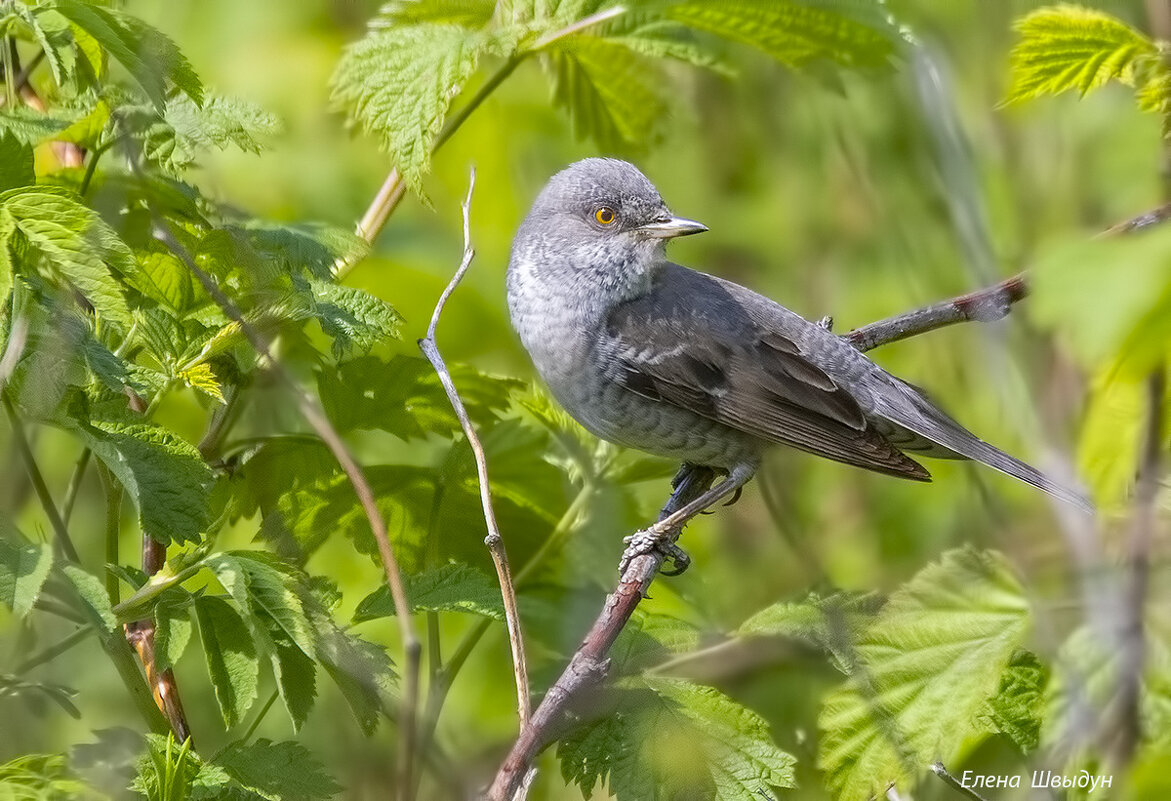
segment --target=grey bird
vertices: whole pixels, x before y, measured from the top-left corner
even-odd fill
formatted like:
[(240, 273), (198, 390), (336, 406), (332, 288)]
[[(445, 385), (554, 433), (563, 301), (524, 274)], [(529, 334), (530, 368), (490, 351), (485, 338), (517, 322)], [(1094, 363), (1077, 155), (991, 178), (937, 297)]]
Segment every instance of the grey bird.
[(911, 456), (977, 460), (1087, 511), (1093, 508), (1084, 496), (1049, 479), (1038, 470), (984, 442), (946, 414), (915, 387), (885, 371), (841, 337), (743, 286), (669, 262), (664, 253), (668, 240), (708, 230), (703, 224), (672, 215), (653, 184), (634, 166), (621, 160), (590, 158), (575, 163), (550, 178), (515, 236), (507, 277), (507, 295), (512, 324), (555, 399), (585, 428), (607, 441), (725, 473), (727, 477), (701, 497), (640, 535), (643, 551), (657, 546), (665, 533), (740, 488), (754, 475), (766, 447), (782, 444), (840, 462), (905, 479), (930, 481), (930, 473)]

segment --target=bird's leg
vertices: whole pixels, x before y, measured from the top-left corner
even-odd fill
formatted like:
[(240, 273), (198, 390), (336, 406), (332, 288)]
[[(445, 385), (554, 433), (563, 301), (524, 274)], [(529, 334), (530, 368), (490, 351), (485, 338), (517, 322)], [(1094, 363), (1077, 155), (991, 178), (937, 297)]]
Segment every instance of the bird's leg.
[(819, 319), (816, 324), (828, 331), (832, 331), (834, 323), (834, 317), (827, 315)]
[[(663, 575), (678, 575), (687, 569), (690, 559), (674, 542), (683, 526), (696, 515), (730, 495), (737, 492), (752, 478), (756, 468), (756, 464), (742, 463), (735, 466), (724, 480), (681, 508), (663, 516), (653, 525), (625, 539), (628, 546), (620, 563), (620, 571), (624, 572), (630, 561), (639, 556), (657, 550), (663, 552), (676, 566), (670, 571), (664, 570)], [(681, 495), (690, 487), (693, 475), (687, 475), (680, 481), (672, 500)], [(673, 502), (669, 501), (666, 509), (671, 508)]]

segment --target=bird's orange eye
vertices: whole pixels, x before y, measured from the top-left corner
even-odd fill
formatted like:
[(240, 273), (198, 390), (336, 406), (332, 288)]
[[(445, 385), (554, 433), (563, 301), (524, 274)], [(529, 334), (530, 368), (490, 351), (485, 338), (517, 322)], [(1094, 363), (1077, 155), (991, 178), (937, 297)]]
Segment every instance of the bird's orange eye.
[(614, 210), (608, 207), (603, 206), (598, 208), (594, 214), (595, 220), (602, 225), (611, 225), (616, 219), (616, 214)]

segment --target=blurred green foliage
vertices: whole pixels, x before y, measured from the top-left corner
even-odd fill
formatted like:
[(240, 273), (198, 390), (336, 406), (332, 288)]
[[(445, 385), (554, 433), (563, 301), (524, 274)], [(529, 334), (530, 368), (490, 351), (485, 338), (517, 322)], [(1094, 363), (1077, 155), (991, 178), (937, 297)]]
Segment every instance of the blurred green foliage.
[[(8, 415), (0, 496), (0, 797), (298, 798), (387, 798), (400, 775), (402, 643), (370, 528), (339, 465), (301, 419), (292, 395), (257, 360), (242, 331), (157, 231), (164, 225), (313, 393), (364, 466), (396, 550), (425, 645), (416, 789), (420, 797), (464, 797), (488, 780), (517, 732), (512, 673), (470, 452), (431, 368), (413, 348), (461, 254), (460, 204), (471, 163), (479, 175), (470, 214), (477, 261), (443, 315), (438, 339), (488, 452), (493, 498), (517, 579), (535, 692), (552, 683), (613, 585), (621, 540), (661, 506), (674, 465), (594, 441), (544, 397), (507, 322), (502, 280), (512, 234), (541, 183), (571, 159), (602, 152), (636, 158), (673, 208), (712, 229), (673, 247), (673, 258), (752, 286), (813, 319), (831, 313), (841, 331), (1029, 269), (1034, 296), (1000, 324), (958, 326), (884, 348), (874, 358), (929, 391), (981, 437), (1053, 470), (1085, 477), (1102, 509), (1089, 533), (1027, 489), (966, 464), (932, 463), (934, 485), (917, 486), (778, 451), (740, 503), (691, 525), (683, 541), (697, 563), (686, 576), (659, 580), (614, 649), (611, 682), (576, 729), (545, 755), (531, 796), (864, 798), (889, 786), (934, 799), (955, 792), (926, 774), (938, 758), (955, 774), (1114, 773), (1113, 797), (1154, 798), (1171, 744), (1171, 622), (1167, 617), (1165, 515), (1152, 537), (1138, 750), (1114, 763), (1120, 689), (1133, 669), (1120, 662), (1124, 560), (1151, 373), (1166, 370), (1171, 273), (1167, 232), (1092, 241), (1094, 234), (1167, 200), (1161, 179), (1170, 91), (1165, 51), (1138, 0), (1085, 9), (1016, 0), (998, 4), (828, 0), (643, 3), (614, 16), (602, 2), (194, 2), (105, 4), (56, 0), (1, 4), (5, 105), (0, 110), (0, 274), (5, 344), (28, 335), (3, 389)], [(176, 743), (156, 710), (120, 624), (152, 620), (156, 670), (173, 668), (197, 750)], [(348, 233), (393, 166), (412, 190), (373, 247)], [(14, 77), (43, 50), (29, 80), (48, 110), (20, 106)], [(144, 536), (171, 547), (153, 577), (139, 568)], [(60, 142), (85, 148), (85, 162), (71, 163)], [(1036, 99), (1073, 88), (1085, 98)]]

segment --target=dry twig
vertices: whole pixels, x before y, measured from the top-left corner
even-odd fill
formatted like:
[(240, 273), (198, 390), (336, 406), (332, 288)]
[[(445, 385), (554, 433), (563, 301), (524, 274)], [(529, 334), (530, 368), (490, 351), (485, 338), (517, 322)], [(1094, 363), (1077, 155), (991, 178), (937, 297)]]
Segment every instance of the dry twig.
[(456, 414), (474, 455), (484, 517), (488, 531), (485, 541), (493, 559), (501, 589), (514, 669), (520, 726), (524, 727), (528, 722), (530, 710), (529, 683), (515, 587), (505, 547), (496, 518), (491, 498), (486, 455), (436, 343), (435, 334), (439, 319), (448, 300), (470, 266), (475, 254), (471, 246), (470, 229), (470, 205), (475, 182), (475, 170), (470, 173), (467, 195), (462, 205), (464, 248), (461, 264), (436, 303), (425, 338), (418, 340), (419, 347), (435, 369)]

